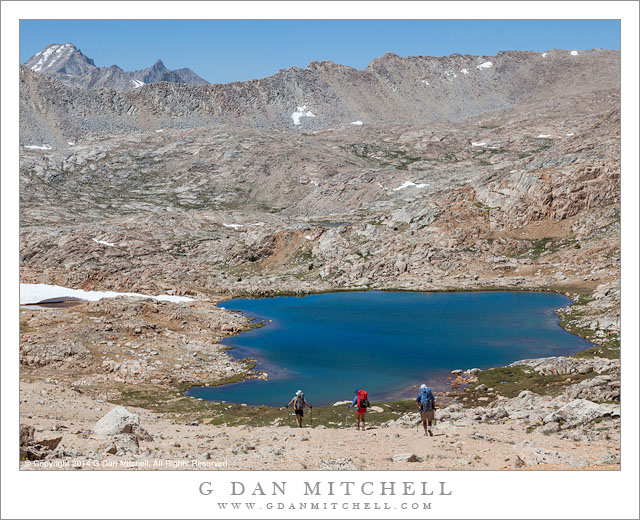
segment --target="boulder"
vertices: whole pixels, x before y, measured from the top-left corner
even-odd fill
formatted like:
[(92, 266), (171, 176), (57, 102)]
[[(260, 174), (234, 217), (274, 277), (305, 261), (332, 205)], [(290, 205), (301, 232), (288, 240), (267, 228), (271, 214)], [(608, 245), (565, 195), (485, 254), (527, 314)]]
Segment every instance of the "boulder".
[(94, 427), (93, 432), (95, 435), (106, 436), (131, 433), (140, 426), (138, 416), (129, 412), (123, 406), (117, 406), (110, 411), (98, 421)]
[(47, 449), (37, 443), (31, 442), (20, 447), (20, 460), (41, 460), (47, 457), (51, 452)]
[(560, 424), (557, 422), (546, 422), (539, 430), (537, 430), (546, 435), (560, 431)]
[(609, 453), (606, 457), (596, 462), (596, 464), (620, 464), (620, 456), (614, 453)]
[(46, 440), (42, 440), (38, 441), (38, 444), (49, 450), (55, 450), (62, 439), (62, 437), (57, 437), (57, 438)]
[(584, 399), (595, 402), (620, 400), (620, 383), (619, 378), (612, 378), (608, 375), (600, 375), (593, 378), (584, 380), (568, 388), (564, 393), (569, 399)]
[(111, 436), (110, 442), (104, 448), (104, 453), (121, 455), (135, 455), (139, 453), (139, 446), (138, 437), (132, 433), (124, 433)]
[(351, 458), (337, 458), (335, 459), (321, 459), (319, 462), (320, 469), (327, 470), (357, 470)]
[(378, 406), (371, 406), (369, 409), (370, 412), (376, 413), (380, 413), (384, 412), (384, 409)]
[(55, 450), (61, 441), (62, 437), (46, 440), (34, 441), (34, 434), (35, 430), (33, 426), (20, 425), (20, 460), (40, 460), (49, 456), (53, 450)]
[(604, 404), (599, 404), (583, 399), (576, 399), (561, 407), (560, 409), (544, 417), (543, 423), (562, 422), (564, 427), (572, 427), (591, 422), (601, 417), (610, 416), (619, 416), (620, 412), (620, 407), (616, 405)]
[(399, 453), (401, 454), (397, 454), (392, 457), (393, 462), (422, 462), (423, 458), (411, 453)]
[(34, 432), (35, 430), (33, 426), (21, 425), (20, 428), (20, 446), (27, 443), (33, 441), (34, 437)]

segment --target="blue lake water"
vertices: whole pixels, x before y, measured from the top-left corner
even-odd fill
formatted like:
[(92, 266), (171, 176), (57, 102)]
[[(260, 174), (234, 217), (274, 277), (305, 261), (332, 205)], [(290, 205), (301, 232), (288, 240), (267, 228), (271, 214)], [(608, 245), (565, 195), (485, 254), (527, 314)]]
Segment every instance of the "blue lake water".
[(239, 310), (266, 322), (265, 326), (226, 339), (223, 343), (234, 347), (235, 358), (252, 357), (258, 360), (258, 368), (269, 372), (269, 381), (252, 380), (216, 387), (193, 387), (185, 395), (216, 401), (282, 406), (290, 400), (296, 390), (302, 389), (308, 402), (315, 406), (351, 399), (356, 388), (366, 388), (372, 401), (414, 397), (416, 385), (442, 386), (448, 373), (457, 368), (486, 368), (504, 365), (520, 359), (571, 354), (589, 348), (589, 342), (562, 329), (554, 310), (572, 303), (570, 299), (559, 294), (528, 292), (473, 292), (435, 293), (370, 291), (322, 294), (299, 297), (281, 297), (258, 299), (234, 299), (221, 304), (224, 308)]

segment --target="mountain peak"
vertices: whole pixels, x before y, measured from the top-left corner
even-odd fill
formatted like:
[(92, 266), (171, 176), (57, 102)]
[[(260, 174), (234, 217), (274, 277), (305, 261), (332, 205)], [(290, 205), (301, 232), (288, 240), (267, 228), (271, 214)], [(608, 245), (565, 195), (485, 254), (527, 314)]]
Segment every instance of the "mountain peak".
[(159, 57), (151, 67), (135, 71), (125, 71), (115, 64), (108, 67), (97, 67), (93, 60), (84, 55), (72, 42), (62, 43), (56, 43), (50, 44), (27, 60), (23, 65), (35, 72), (47, 75), (56, 78), (64, 83), (91, 88), (108, 87), (121, 91), (131, 91), (145, 84), (163, 81), (174, 83), (185, 83), (193, 85), (207, 85), (208, 83), (191, 70), (187, 68), (170, 71)]
[(80, 74), (84, 74), (91, 71), (96, 68), (94, 62), (75, 47), (73, 43), (68, 42), (63, 44), (54, 43), (49, 45), (31, 57), (24, 65), (34, 71), (51, 75), (60, 72), (73, 75)]

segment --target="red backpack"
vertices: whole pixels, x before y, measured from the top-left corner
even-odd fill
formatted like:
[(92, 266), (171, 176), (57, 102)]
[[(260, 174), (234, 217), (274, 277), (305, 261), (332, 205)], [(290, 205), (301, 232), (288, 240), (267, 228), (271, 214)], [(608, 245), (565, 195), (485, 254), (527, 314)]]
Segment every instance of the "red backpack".
[(357, 394), (358, 399), (357, 402), (357, 407), (360, 409), (365, 409), (369, 407), (370, 405), (368, 399), (368, 394), (366, 390), (359, 390)]

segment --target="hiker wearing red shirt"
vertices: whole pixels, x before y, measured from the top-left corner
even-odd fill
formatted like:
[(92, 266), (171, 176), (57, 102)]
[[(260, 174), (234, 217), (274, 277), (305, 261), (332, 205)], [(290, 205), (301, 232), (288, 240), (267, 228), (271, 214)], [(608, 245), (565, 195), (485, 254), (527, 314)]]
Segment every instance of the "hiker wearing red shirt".
[(362, 423), (362, 430), (365, 430), (365, 420), (366, 408), (369, 407), (368, 394), (366, 390), (358, 389), (360, 390), (355, 390), (355, 396), (352, 403), (349, 406), (349, 408), (356, 406), (357, 430), (361, 429), (360, 428), (360, 423)]

